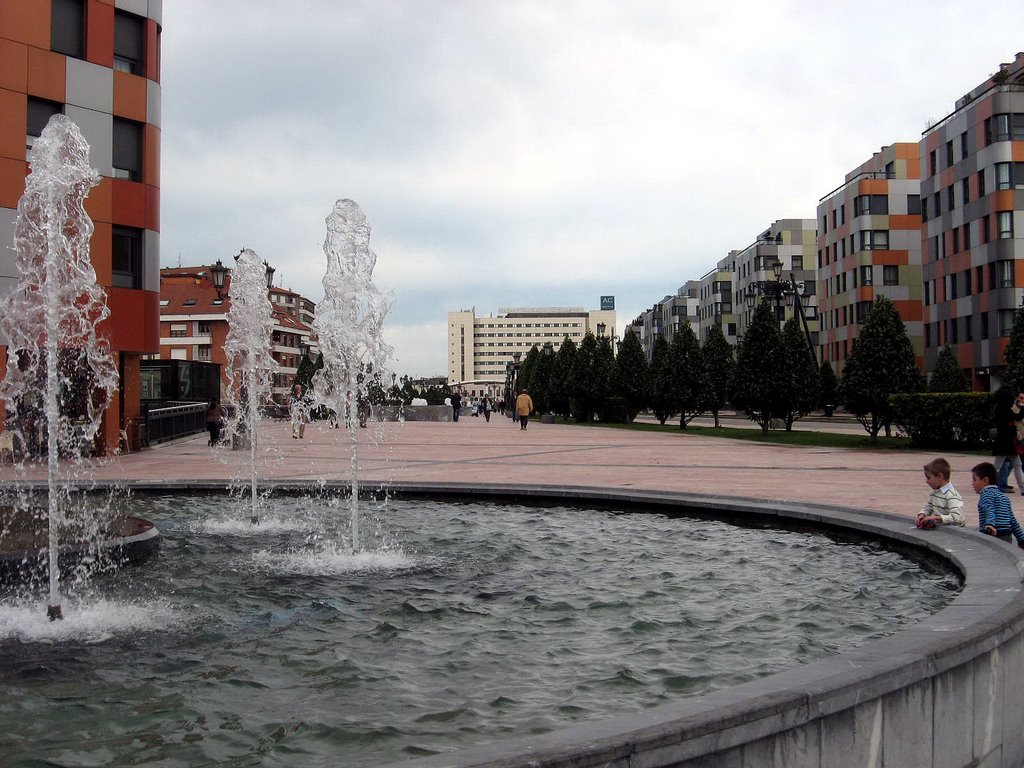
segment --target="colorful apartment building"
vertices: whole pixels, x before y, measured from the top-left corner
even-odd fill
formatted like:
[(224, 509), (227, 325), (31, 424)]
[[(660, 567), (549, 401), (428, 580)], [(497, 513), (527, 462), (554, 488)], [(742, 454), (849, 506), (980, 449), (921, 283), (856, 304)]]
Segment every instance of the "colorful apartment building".
[[(18, 204), (28, 171), (27, 153), (53, 114), (62, 113), (75, 122), (90, 145), (90, 163), (103, 177), (86, 199), (86, 209), (96, 226), (89, 248), (99, 284), (106, 290), (110, 316), (100, 329), (117, 357), (120, 384), (104, 420), (100, 438), (108, 451), (117, 446), (121, 430), (127, 430), (130, 440), (137, 441), (137, 433), (129, 428), (139, 415), (139, 363), (143, 355), (157, 352), (159, 345), (160, 60), (161, 4), (159, 0), (13, 0), (0, 3), (0, 245), (0, 293), (12, 290), (20, 278), (11, 246)], [(0, 376), (6, 360), (6, 348), (0, 345)]]
[(922, 326), (922, 286), (920, 168), (918, 143), (896, 143), (885, 147), (845, 176), (844, 184), (820, 200), (817, 209), (817, 275), (821, 333), (819, 337), (822, 358), (839, 374), (876, 296), (884, 296), (892, 301), (901, 315), (914, 349), (919, 369), (924, 371), (924, 340)]
[(1003, 356), (1024, 284), (1024, 53), (1018, 53), (1014, 62), (1001, 65), (998, 72), (958, 100), (952, 113), (925, 131), (919, 146), (923, 265), (924, 369), (931, 370), (942, 347), (948, 343), (976, 389), (991, 390), (1003, 384)]

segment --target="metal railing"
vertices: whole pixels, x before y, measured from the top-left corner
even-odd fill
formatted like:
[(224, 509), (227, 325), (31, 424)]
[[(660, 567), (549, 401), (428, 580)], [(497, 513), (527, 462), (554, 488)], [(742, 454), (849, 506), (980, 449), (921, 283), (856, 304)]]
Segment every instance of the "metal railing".
[(145, 428), (141, 435), (141, 443), (145, 446), (205, 431), (207, 403), (195, 403), (150, 409), (144, 419)]

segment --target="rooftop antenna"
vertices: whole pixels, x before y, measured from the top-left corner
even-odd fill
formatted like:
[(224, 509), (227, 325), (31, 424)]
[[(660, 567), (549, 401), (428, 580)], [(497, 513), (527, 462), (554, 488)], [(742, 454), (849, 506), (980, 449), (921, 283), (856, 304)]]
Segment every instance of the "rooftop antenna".
[(181, 268), (182, 265), (181, 260), (181, 253), (182, 252), (178, 251), (177, 258), (177, 268)]

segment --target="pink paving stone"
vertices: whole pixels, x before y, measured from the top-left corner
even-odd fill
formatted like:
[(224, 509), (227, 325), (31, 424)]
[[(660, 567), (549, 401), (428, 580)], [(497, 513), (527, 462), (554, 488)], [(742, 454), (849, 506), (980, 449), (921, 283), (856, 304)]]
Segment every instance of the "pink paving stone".
[[(781, 446), (680, 433), (665, 434), (605, 428), (531, 422), (525, 432), (506, 418), (495, 414), (489, 423), (482, 418), (462, 417), (458, 423), (417, 422), (391, 423), (359, 430), (360, 483), (377, 483), (388, 481), (548, 485), (646, 489), (831, 504), (915, 516), (928, 493), (921, 466), (938, 454), (931, 452), (834, 449)], [(103, 461), (94, 472), (96, 479), (122, 481), (183, 481), (240, 478), (248, 476), (248, 452), (208, 448), (206, 433)], [(349, 478), (350, 452), (347, 431), (319, 422), (307, 426), (304, 440), (292, 440), (288, 423), (272, 422), (260, 426), (262, 446), (272, 449), (275, 458), (260, 467), (260, 477), (277, 479), (319, 479), (343, 481)], [(986, 458), (975, 454), (945, 453), (953, 468), (953, 482), (964, 497), (969, 527), (977, 525), (976, 497), (970, 486), (970, 467)], [(375, 446), (367, 441), (374, 427), (383, 426), (384, 442)], [(28, 478), (45, 478), (45, 464), (30, 466)], [(0, 467), (0, 480), (15, 477), (10, 464)], [(1010, 497), (1015, 508), (1019, 496)]]

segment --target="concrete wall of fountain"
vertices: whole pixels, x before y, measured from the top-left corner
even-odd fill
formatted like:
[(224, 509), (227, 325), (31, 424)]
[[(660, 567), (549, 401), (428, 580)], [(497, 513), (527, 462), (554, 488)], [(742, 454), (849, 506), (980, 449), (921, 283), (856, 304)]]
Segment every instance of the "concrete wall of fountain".
[(785, 527), (827, 528), (842, 536), (885, 540), (886, 545), (946, 564), (964, 575), (965, 588), (947, 608), (911, 628), (837, 656), (715, 693), (543, 735), (498, 742), (467, 751), (401, 762), (402, 768), (598, 768), (748, 768), (769, 766), (804, 767), (951, 767), (1020, 768), (1024, 763), (1024, 563), (1016, 548), (968, 530), (917, 531), (905, 518), (841, 508), (827, 508), (707, 497), (585, 489), (448, 487), (398, 484), (392, 491), (435, 495), (468, 494), (540, 500), (588, 501), (720, 517), (766, 518)]

